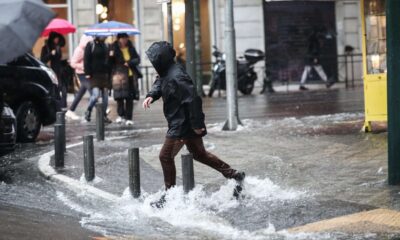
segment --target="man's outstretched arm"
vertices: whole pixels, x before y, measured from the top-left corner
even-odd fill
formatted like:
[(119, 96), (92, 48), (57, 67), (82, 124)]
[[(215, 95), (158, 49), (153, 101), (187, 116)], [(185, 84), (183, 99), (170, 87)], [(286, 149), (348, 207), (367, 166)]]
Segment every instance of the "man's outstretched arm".
[(161, 81), (159, 77), (157, 75), (157, 77), (153, 84), (152, 88), (148, 93), (146, 96), (145, 100), (143, 102), (143, 109), (150, 108), (150, 104), (154, 102), (159, 99), (162, 95), (161, 86)]

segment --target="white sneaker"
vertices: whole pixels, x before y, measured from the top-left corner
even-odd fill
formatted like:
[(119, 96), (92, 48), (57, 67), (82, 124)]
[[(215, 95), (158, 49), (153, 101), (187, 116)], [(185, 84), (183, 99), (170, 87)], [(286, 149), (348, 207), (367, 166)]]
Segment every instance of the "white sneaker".
[(65, 115), (68, 119), (76, 121), (76, 120), (80, 120), (80, 117), (76, 114), (75, 113), (75, 112), (68, 110)]
[(123, 122), (125, 120), (121, 117), (119, 117), (114, 121), (119, 124)]
[(133, 121), (129, 120), (128, 120), (125, 122), (126, 126), (131, 126), (135, 123)]

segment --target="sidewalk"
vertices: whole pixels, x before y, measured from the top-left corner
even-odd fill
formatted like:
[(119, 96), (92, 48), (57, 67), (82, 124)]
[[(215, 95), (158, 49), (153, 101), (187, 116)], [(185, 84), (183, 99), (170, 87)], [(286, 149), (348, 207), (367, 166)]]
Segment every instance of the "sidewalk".
[[(150, 208), (148, 203), (159, 197), (163, 188), (163, 179), (158, 154), (165, 134), (166, 128), (140, 128), (140, 123), (135, 128), (119, 132), (115, 125), (109, 126), (113, 130), (104, 142), (95, 142), (96, 180), (92, 183), (86, 183), (83, 179), (83, 150), (81, 145), (69, 148), (66, 157), (64, 175), (110, 193), (117, 198), (117, 205), (108, 205), (112, 212), (81, 201), (83, 211), (91, 213), (82, 223), (90, 229), (99, 228), (107, 235), (118, 236), (122, 235), (149, 236), (182, 239), (202, 239), (194, 237), (204, 236), (210, 239), (231, 239), (239, 233), (245, 239), (282, 239), (302, 231), (289, 232), (285, 230), (328, 219), (380, 208), (400, 211), (400, 188), (387, 186), (386, 132), (367, 134), (360, 132), (363, 122), (362, 112), (344, 113), (344, 109), (356, 106), (355, 99), (360, 100), (354, 92), (330, 91), (309, 93), (295, 102), (291, 94), (283, 96), (275, 95), (267, 98), (267, 115), (272, 116), (287, 112), (301, 105), (301, 111), (291, 113), (300, 117), (277, 117), (273, 119), (258, 117), (243, 120), (244, 125), (234, 132), (221, 131), (223, 123), (217, 116), (223, 107), (218, 99), (205, 101), (206, 115), (217, 122), (208, 125), (209, 134), (204, 138), (206, 148), (236, 168), (246, 172), (244, 198), (238, 202), (231, 197), (234, 182), (226, 180), (217, 172), (198, 163), (194, 163), (196, 188), (186, 200), (181, 191), (181, 171), (180, 152), (175, 160), (179, 186), (167, 195), (167, 209), (159, 211)], [(308, 239), (347, 239), (357, 237), (361, 239), (378, 239), (389, 236), (400, 236), (400, 225), (377, 229), (376, 224), (360, 232), (343, 231), (339, 235), (323, 228), (319, 228), (329, 234), (310, 235)], [(128, 185), (128, 148), (140, 147), (142, 197), (139, 202), (129, 198)], [(299, 114), (323, 113), (333, 106), (318, 106), (318, 99), (335, 102), (338, 114), (303, 117)], [(265, 101), (263, 96), (241, 98), (248, 103)], [(184, 236), (176, 235), (182, 227), (186, 229)], [(79, 203), (66, 202), (71, 207)], [(243, 109), (244, 113), (251, 113), (250, 109)], [(112, 140), (117, 135), (125, 137)], [(260, 103), (255, 109), (263, 109)], [(377, 238), (368, 238), (371, 233)], [(148, 116), (149, 122), (154, 121)], [(295, 93), (298, 98), (301, 93)], [(162, 110), (157, 105), (156, 110)]]

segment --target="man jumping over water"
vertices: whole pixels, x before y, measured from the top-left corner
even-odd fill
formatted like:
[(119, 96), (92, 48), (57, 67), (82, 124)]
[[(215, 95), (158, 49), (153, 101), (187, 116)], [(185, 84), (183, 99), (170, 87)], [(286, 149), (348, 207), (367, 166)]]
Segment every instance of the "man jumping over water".
[[(159, 155), (160, 160), (163, 171), (166, 190), (176, 185), (176, 171), (174, 159), (182, 147), (186, 144), (187, 150), (193, 154), (194, 159), (218, 171), (227, 178), (236, 180), (240, 186), (245, 177), (245, 173), (235, 170), (216, 156), (205, 150), (202, 138), (207, 133), (204, 120), (205, 116), (202, 109), (202, 99), (196, 93), (193, 82), (183, 67), (174, 60), (176, 53), (172, 46), (167, 42), (154, 42), (146, 52), (150, 61), (159, 75), (154, 83), (151, 91), (147, 94), (146, 98), (143, 102), (143, 109), (150, 108), (150, 104), (162, 97), (163, 101), (163, 109), (165, 117), (168, 123), (168, 129), (165, 141)], [(163, 207), (165, 200), (165, 195), (159, 201), (154, 204), (157, 207)], [(236, 188), (234, 194), (237, 197), (241, 189)]]

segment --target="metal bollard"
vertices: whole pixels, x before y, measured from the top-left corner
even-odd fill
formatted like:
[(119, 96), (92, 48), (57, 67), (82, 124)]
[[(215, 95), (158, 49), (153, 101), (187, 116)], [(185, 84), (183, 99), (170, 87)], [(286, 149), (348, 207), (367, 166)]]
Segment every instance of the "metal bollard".
[(54, 136), (55, 152), (54, 156), (55, 162), (55, 166), (56, 168), (60, 168), (64, 167), (64, 149), (63, 145), (62, 136), (61, 138), (63, 126), (60, 124), (55, 124), (54, 127)]
[(193, 163), (193, 155), (191, 154), (183, 154), (182, 156), (181, 154), (182, 162), (182, 174), (183, 188), (185, 193), (187, 193), (192, 190), (195, 186), (194, 176)]
[(94, 179), (95, 175), (94, 155), (93, 138), (92, 134), (88, 136), (84, 136), (83, 139), (83, 144), (84, 164), (84, 172), (86, 181), (91, 181)]
[(129, 149), (128, 153), (129, 157), (129, 187), (131, 194), (134, 198), (138, 198), (139, 197), (141, 193), (140, 186), (140, 174), (139, 153), (139, 149), (137, 148), (132, 148), (134, 149)]
[(57, 112), (56, 115), (56, 124), (60, 124), (62, 126), (60, 136), (61, 142), (62, 140), (63, 150), (65, 154), (66, 152), (66, 131), (65, 112)]
[(104, 119), (103, 104), (101, 103), (97, 103), (96, 106), (96, 137), (98, 141), (104, 141)]

